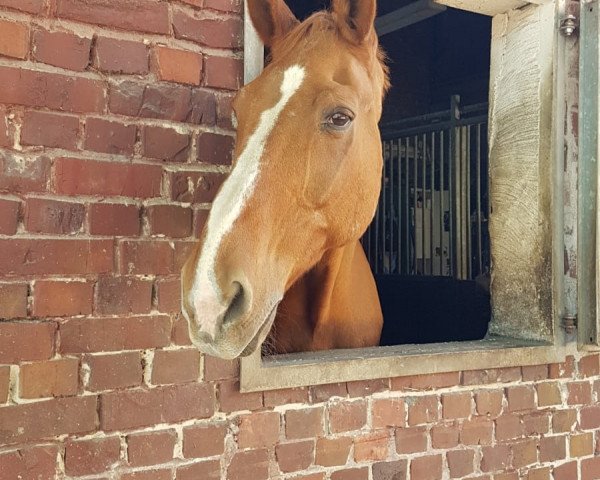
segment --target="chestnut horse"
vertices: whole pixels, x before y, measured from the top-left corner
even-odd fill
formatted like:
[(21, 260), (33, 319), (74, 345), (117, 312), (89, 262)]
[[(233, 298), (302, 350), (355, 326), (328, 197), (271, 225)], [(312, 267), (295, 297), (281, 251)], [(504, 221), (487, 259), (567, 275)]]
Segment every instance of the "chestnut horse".
[(289, 352), (378, 345), (382, 326), (382, 314), (375, 282), (359, 239), (373, 218), (379, 196), (382, 170), (382, 150), (378, 125), (388, 78), (374, 29), (375, 0), (334, 0), (330, 11), (317, 12), (301, 24), (282, 0), (248, 0), (249, 14), (259, 35), (270, 51), (271, 60), (260, 76), (239, 91), (232, 105), (238, 124), (234, 168), (215, 199), (201, 240), (182, 270), (182, 307), (193, 343), (204, 353), (229, 359), (250, 354), (268, 337), (273, 352)]

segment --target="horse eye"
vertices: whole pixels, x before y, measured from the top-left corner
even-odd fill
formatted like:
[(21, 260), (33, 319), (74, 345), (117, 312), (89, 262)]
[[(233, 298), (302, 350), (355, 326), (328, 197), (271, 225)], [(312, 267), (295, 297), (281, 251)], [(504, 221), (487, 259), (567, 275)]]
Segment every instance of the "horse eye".
[(349, 126), (353, 119), (350, 115), (342, 112), (336, 112), (328, 116), (326, 124), (330, 127), (336, 129), (343, 129)]

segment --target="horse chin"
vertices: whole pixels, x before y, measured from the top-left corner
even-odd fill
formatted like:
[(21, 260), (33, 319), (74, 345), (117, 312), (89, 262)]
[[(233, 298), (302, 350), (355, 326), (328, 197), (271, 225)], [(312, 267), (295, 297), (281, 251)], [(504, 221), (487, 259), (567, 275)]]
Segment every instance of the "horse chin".
[(239, 357), (245, 357), (250, 355), (256, 351), (262, 344), (265, 340), (269, 333), (273, 324), (276, 315), (277, 309), (277, 305), (275, 305), (271, 312), (263, 323), (259, 328), (257, 332), (240, 354)]

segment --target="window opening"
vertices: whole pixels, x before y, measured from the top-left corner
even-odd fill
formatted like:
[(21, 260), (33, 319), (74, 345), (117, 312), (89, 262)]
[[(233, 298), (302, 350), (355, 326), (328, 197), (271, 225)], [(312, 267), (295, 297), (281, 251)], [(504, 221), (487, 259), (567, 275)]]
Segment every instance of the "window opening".
[[(491, 315), (489, 289), (490, 245), (488, 231), (488, 152), (487, 135), (491, 29), (491, 18), (422, 1), (379, 0), (377, 25), (380, 43), (388, 56), (392, 87), (386, 98), (380, 127), (383, 141), (384, 168), (379, 206), (373, 221), (362, 241), (377, 282), (384, 318), (381, 345), (474, 340), (484, 338)], [(287, 3), (300, 20), (325, 7), (322, 1), (291, 0)]]

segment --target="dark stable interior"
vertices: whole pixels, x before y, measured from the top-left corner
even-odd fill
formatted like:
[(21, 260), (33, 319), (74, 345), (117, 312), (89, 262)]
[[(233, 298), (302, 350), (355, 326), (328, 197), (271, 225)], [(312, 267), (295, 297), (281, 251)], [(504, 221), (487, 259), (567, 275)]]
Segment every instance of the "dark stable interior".
[[(380, 37), (380, 43), (387, 55), (392, 87), (385, 100), (381, 126), (387, 122), (450, 109), (450, 95), (460, 95), (462, 105), (484, 104), (488, 99), (491, 31), (491, 18), (449, 8), (432, 17)], [(489, 280), (485, 274), (469, 280), (460, 280), (451, 276), (427, 276), (421, 275), (375, 274), (384, 316), (384, 324), (381, 345), (419, 344), (480, 339), (485, 336), (491, 314), (489, 288)], [(325, 8), (328, 4), (322, 1), (306, 0), (294, 0), (287, 3), (301, 21), (315, 11)], [(379, 0), (378, 15), (383, 15), (411, 3), (410, 0)]]

